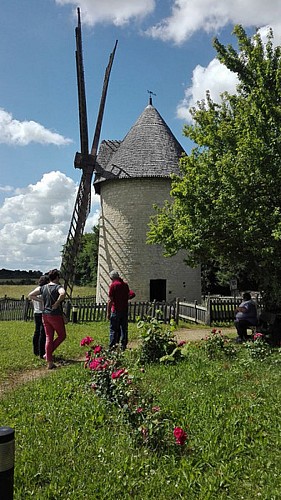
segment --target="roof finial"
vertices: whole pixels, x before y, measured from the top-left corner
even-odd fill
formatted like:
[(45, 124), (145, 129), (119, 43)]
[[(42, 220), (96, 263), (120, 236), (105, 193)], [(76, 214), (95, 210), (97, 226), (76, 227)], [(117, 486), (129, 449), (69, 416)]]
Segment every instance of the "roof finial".
[(152, 95), (155, 96), (157, 95), (150, 90), (148, 90), (146, 91), (150, 94), (149, 99), (149, 105), (152, 105)]

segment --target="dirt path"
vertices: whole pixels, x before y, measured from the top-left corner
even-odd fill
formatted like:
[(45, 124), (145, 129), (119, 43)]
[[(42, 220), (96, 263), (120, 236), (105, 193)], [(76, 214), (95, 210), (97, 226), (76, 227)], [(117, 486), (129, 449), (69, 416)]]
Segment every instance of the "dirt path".
[[(195, 329), (187, 328), (181, 328), (175, 331), (174, 335), (177, 341), (197, 341), (204, 340), (206, 336), (210, 334), (213, 328), (213, 327), (203, 327)], [(221, 330), (222, 334), (230, 334), (235, 332), (235, 328), (217, 328), (217, 330)], [(128, 347), (132, 349), (137, 347), (138, 343), (137, 341), (129, 341)]]
[[(43, 366), (36, 369), (24, 371), (24, 372), (12, 374), (5, 380), (0, 382), (0, 397), (9, 391), (22, 384), (39, 379), (39, 378), (51, 375), (54, 371), (48, 370)], [(194, 329), (188, 328), (182, 328), (174, 332), (174, 335), (177, 341), (189, 341), (193, 342), (202, 340), (211, 333), (212, 328), (208, 327)], [(56, 363), (59, 367), (73, 363), (81, 363), (84, 361), (84, 357), (76, 360), (69, 360)], [(139, 345), (138, 341), (132, 341), (128, 343), (128, 349), (134, 349)], [(221, 328), (222, 333), (226, 334), (235, 332), (235, 329), (231, 328), (227, 328), (225, 329)]]
[[(21, 385), (44, 377), (49, 376), (54, 373), (54, 370), (48, 370), (45, 364), (35, 369), (32, 369), (21, 372), (13, 373), (7, 376), (5, 380), (0, 382), (0, 397), (6, 393)], [(80, 363), (82, 364), (85, 359), (83, 355), (83, 358), (73, 360), (69, 360), (61, 362), (61, 361), (56, 362), (57, 368), (75, 363)]]

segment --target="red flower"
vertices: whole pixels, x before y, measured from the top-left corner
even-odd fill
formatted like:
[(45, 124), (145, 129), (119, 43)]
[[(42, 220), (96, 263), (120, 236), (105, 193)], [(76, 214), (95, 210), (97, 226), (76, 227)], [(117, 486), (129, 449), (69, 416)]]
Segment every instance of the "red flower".
[(92, 344), (90, 343), (93, 342), (93, 338), (88, 336), (84, 338), (83, 338), (80, 343), (80, 346), (88, 345)]
[(184, 445), (187, 438), (187, 433), (180, 427), (175, 427), (173, 433), (174, 436), (176, 440), (176, 444), (183, 446)]
[(94, 354), (97, 354), (101, 352), (102, 351), (102, 347), (99, 345), (97, 346), (95, 346), (93, 350)]
[(184, 346), (187, 342), (183, 340), (178, 343), (178, 347), (180, 347)]
[(105, 366), (101, 363), (105, 360), (103, 359), (105, 358), (100, 357), (93, 359), (89, 364), (89, 368), (92, 370), (98, 371), (103, 369), (104, 367)]
[(116, 379), (121, 377), (120, 376), (124, 373), (125, 373), (125, 370), (124, 369), (120, 369), (115, 372), (112, 372), (111, 377), (112, 379)]
[(261, 339), (263, 338), (263, 334), (261, 333), (256, 332), (253, 337), (253, 340), (256, 341), (256, 340)]
[(217, 331), (215, 328), (211, 330), (211, 333), (215, 334)]

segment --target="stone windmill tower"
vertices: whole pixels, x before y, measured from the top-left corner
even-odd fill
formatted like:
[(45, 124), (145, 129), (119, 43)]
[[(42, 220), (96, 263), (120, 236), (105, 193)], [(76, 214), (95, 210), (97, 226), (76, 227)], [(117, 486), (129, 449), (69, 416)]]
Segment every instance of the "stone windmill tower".
[(108, 287), (110, 282), (109, 272), (115, 268), (136, 293), (136, 300), (145, 301), (158, 300), (171, 302), (177, 297), (188, 301), (201, 300), (201, 281), (199, 268), (191, 269), (183, 261), (185, 253), (181, 252), (170, 258), (163, 258), (161, 245), (146, 245), (146, 237), (150, 216), (154, 214), (153, 204), (161, 206), (170, 198), (171, 173), (179, 174), (178, 162), (183, 150), (167, 125), (154, 106), (150, 97), (148, 105), (122, 141), (102, 141), (97, 158), (98, 165), (106, 172), (106, 176), (96, 173), (94, 182), (95, 192), (100, 195), (101, 205), (97, 290), (97, 302), (107, 302)]

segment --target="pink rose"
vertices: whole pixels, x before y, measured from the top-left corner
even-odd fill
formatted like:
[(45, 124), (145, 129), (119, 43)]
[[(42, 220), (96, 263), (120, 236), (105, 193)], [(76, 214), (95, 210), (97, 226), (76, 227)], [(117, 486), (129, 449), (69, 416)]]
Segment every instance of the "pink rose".
[(174, 436), (176, 440), (176, 444), (181, 445), (181, 446), (184, 445), (187, 438), (187, 433), (180, 427), (175, 427), (173, 433)]
[(102, 351), (102, 347), (99, 345), (97, 346), (95, 346), (93, 350), (94, 354), (97, 354), (101, 352)]
[(83, 338), (80, 343), (80, 346), (88, 345), (92, 344), (90, 343), (93, 342), (93, 338), (88, 336), (84, 338)]
[(263, 337), (263, 334), (261, 333), (257, 333), (259, 332), (255, 333), (253, 337), (254, 341), (260, 339), (264, 338)]
[(102, 363), (104, 359), (101, 357), (100, 357), (92, 360), (89, 364), (89, 368), (92, 370), (98, 371), (102, 370), (104, 365), (102, 365)]
[(113, 379), (121, 378), (119, 377), (123, 374), (125, 374), (125, 370), (124, 369), (120, 369), (115, 372), (112, 372), (111, 377)]

